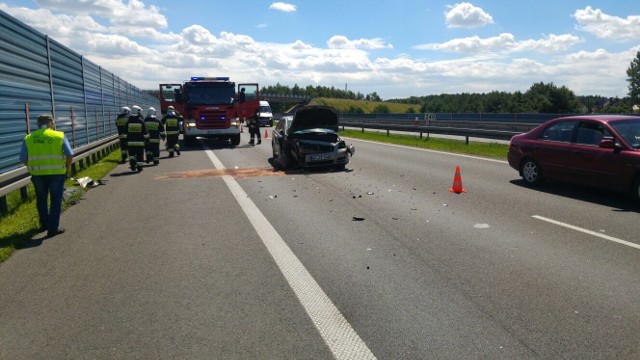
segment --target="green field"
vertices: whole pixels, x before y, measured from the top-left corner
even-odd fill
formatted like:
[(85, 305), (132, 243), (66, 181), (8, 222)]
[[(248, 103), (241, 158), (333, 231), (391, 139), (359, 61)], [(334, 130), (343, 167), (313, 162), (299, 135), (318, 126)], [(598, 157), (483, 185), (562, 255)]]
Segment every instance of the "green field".
[(360, 130), (345, 130), (340, 132), (341, 136), (352, 138), (409, 146), (462, 154), (478, 156), (503, 160), (507, 159), (508, 144), (489, 142), (479, 142), (469, 141), (468, 145), (462, 140), (440, 138), (431, 136), (431, 137), (423, 136), (422, 140), (418, 135), (392, 134), (386, 135), (386, 132), (370, 131), (361, 132)]

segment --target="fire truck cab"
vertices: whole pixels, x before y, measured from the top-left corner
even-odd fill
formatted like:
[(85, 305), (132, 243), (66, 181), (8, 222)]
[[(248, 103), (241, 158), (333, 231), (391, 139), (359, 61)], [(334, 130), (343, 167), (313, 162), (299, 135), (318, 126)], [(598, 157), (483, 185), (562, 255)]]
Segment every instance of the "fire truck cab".
[(229, 77), (193, 77), (182, 84), (160, 84), (160, 101), (162, 114), (166, 114), (168, 107), (173, 105), (178, 115), (182, 117), (184, 145), (190, 146), (194, 145), (197, 137), (227, 139), (235, 146), (240, 143), (241, 122), (255, 115), (260, 103), (259, 94), (259, 88), (257, 83), (251, 83), (239, 84), (229, 81)]

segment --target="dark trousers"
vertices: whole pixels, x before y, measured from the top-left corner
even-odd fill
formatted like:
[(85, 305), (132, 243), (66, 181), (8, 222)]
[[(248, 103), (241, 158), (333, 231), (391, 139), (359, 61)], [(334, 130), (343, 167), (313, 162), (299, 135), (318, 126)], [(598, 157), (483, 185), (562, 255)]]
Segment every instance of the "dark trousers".
[(171, 153), (174, 151), (179, 149), (179, 146), (178, 141), (179, 135), (175, 134), (177, 135), (167, 135), (166, 140), (166, 149)]
[(254, 136), (257, 138), (258, 142), (261, 142), (261, 139), (260, 128), (256, 126), (257, 127), (253, 127), (253, 126), (249, 128), (250, 140), (251, 143), (255, 142), (254, 141)]
[(129, 162), (131, 169), (134, 170), (138, 169), (138, 170), (142, 169), (142, 165), (143, 163), (145, 150), (144, 146), (128, 146)]
[(160, 151), (160, 146), (159, 139), (157, 143), (151, 143), (151, 142), (146, 145), (146, 158), (148, 164), (151, 160), (155, 164), (159, 163)]
[[(36, 197), (36, 206), (38, 211), (40, 226), (46, 227), (50, 231), (55, 231), (59, 228), (63, 196), (64, 192), (64, 185), (66, 178), (66, 174), (60, 175), (35, 175), (30, 178), (34, 186)], [(47, 203), (50, 199), (50, 205)]]
[(121, 150), (122, 161), (126, 161), (128, 152), (127, 151), (127, 147), (128, 143), (126, 139), (119, 139), (120, 146)]

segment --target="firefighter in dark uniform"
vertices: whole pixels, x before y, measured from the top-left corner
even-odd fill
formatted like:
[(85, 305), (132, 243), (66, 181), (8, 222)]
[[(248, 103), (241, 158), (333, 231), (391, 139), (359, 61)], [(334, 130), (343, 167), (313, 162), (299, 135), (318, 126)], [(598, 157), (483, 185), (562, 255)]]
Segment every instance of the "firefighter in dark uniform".
[(254, 146), (254, 137), (258, 138), (257, 139), (257, 144), (261, 144), (261, 139), (259, 123), (259, 110), (256, 110), (256, 112), (254, 116), (248, 119), (249, 123), (248, 123), (250, 138), (249, 144)]
[(118, 131), (122, 159), (121, 160), (122, 164), (126, 163), (127, 155), (127, 148), (126, 129), (126, 125), (131, 112), (129, 107), (125, 106), (121, 108), (121, 113), (117, 115), (116, 121), (117, 133)]
[(147, 115), (145, 119), (145, 124), (148, 130), (149, 134), (149, 140), (146, 146), (146, 162), (148, 165), (152, 160), (155, 165), (159, 165), (160, 151), (160, 139), (165, 140), (166, 136), (164, 126), (160, 120), (156, 116), (156, 112), (155, 108), (151, 107), (147, 110)]
[(129, 158), (129, 163), (132, 171), (142, 171), (142, 166), (144, 158), (145, 146), (149, 139), (149, 135), (142, 113), (142, 109), (136, 105), (132, 107), (132, 113), (127, 122), (127, 127), (126, 131), (127, 137), (127, 143)]
[(181, 116), (177, 115), (173, 106), (169, 106), (167, 109), (167, 114), (163, 117), (161, 122), (165, 126), (166, 138), (166, 148), (169, 153), (169, 157), (174, 157), (174, 151), (176, 155), (180, 155), (180, 148), (178, 143), (179, 133), (179, 123), (181, 119)]

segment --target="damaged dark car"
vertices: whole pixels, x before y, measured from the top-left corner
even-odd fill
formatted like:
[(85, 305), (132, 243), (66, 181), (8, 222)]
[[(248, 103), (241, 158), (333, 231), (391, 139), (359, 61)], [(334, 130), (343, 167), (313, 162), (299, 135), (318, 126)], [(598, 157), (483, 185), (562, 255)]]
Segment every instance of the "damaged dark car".
[(294, 116), (284, 116), (273, 131), (272, 141), (273, 163), (275, 169), (330, 167), (343, 171), (355, 152), (353, 145), (347, 145), (343, 139), (338, 135), (338, 113), (333, 107), (327, 106), (312, 105), (303, 107), (297, 110)]

